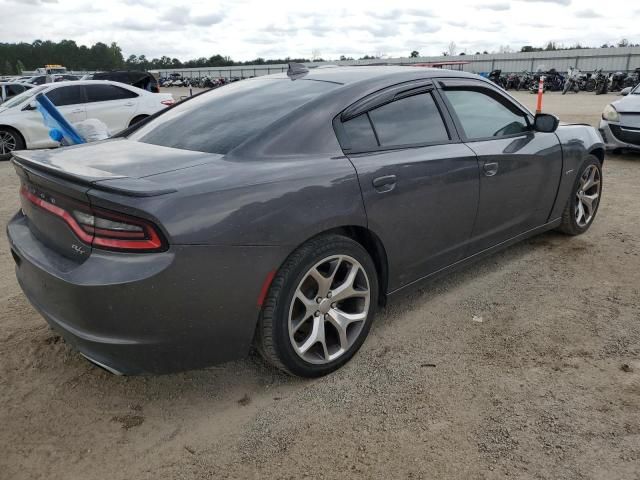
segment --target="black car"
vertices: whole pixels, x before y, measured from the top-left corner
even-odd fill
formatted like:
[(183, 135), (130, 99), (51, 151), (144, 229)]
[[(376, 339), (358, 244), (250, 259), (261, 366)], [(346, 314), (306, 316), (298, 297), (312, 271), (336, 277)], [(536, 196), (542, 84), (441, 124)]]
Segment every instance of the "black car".
[(189, 99), (107, 141), (57, 150), (15, 152), (14, 164), (21, 181), (22, 208), (8, 224), (8, 235), (19, 281), (27, 297), (53, 327), (90, 360), (117, 373), (164, 372), (197, 367), (241, 357), (254, 343), (267, 360), (293, 375), (320, 376), (339, 368), (353, 356), (368, 335), (376, 308), (401, 292), (539, 233), (555, 228), (572, 236), (586, 232), (594, 221), (601, 195), (604, 146), (595, 128), (584, 125), (562, 125), (551, 115), (535, 115), (494, 84), (481, 77), (457, 71), (408, 67), (347, 67), (311, 70), (294, 65), (288, 73), (243, 80)]
[(140, 71), (110, 71), (108, 72), (99, 72), (92, 74), (90, 79), (97, 80), (109, 80), (127, 84), (155, 93), (159, 93), (159, 87), (156, 79), (151, 73)]

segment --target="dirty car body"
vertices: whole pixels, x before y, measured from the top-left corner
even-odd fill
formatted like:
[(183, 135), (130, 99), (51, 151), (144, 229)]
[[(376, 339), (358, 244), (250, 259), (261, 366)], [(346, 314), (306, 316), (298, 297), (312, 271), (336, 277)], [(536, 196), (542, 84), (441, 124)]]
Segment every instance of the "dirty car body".
[[(15, 153), (14, 164), (21, 181), (22, 210), (9, 222), (8, 231), (18, 279), (27, 297), (53, 327), (89, 359), (118, 373), (165, 372), (200, 367), (242, 357), (248, 353), (270, 281), (289, 256), (306, 241), (327, 232), (339, 232), (360, 241), (375, 259), (381, 302), (414, 285), (468, 263), (522, 239), (558, 226), (581, 162), (591, 153), (603, 159), (603, 144), (594, 128), (583, 126), (560, 126), (554, 134), (533, 131), (533, 115), (500, 89), (480, 77), (460, 72), (408, 67), (355, 67), (316, 70), (293, 80), (284, 74), (245, 80), (188, 100), (111, 140), (53, 151)], [(393, 120), (393, 108), (412, 116), (416, 97), (440, 123), (424, 125), (424, 139)], [(483, 117), (472, 118), (478, 105), (489, 104), (489, 98), (505, 108), (506, 127), (497, 137), (487, 133)]]

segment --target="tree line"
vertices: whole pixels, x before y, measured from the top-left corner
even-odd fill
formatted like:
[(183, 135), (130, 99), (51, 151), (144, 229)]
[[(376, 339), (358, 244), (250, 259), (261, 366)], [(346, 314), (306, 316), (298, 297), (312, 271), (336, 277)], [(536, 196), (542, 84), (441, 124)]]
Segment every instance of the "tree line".
[[(221, 67), (241, 65), (263, 65), (299, 62), (324, 61), (315, 50), (312, 58), (291, 58), (265, 59), (260, 57), (247, 61), (234, 61), (231, 57), (218, 54), (208, 57), (202, 57), (185, 61), (165, 56), (149, 59), (144, 55), (131, 55), (125, 59), (121, 49), (114, 41), (109, 45), (99, 42), (91, 46), (78, 45), (72, 40), (63, 40), (59, 42), (37, 40), (32, 43), (0, 43), (0, 73), (4, 75), (20, 74), (23, 70), (30, 71), (48, 64), (61, 64), (71, 70), (80, 71), (115, 70), (119, 69), (140, 70), (194, 68)], [(519, 51), (526, 52), (581, 49), (590, 48), (578, 44), (570, 47), (565, 47), (549, 41), (544, 47), (524, 46)], [(615, 45), (604, 44), (600, 47), (613, 47), (640, 46), (623, 39)], [(444, 55), (455, 55), (457, 51), (456, 44), (452, 41)], [(363, 55), (360, 60), (378, 59), (384, 56), (380, 53), (375, 55)], [(509, 46), (501, 46), (498, 53), (509, 53), (513, 52)], [(414, 50), (408, 55), (413, 58), (420, 57), (419, 51)], [(339, 60), (354, 60), (354, 58), (341, 55)], [(478, 51), (475, 55), (488, 54), (487, 50), (482, 53)], [(465, 55), (464, 51), (457, 55)]]

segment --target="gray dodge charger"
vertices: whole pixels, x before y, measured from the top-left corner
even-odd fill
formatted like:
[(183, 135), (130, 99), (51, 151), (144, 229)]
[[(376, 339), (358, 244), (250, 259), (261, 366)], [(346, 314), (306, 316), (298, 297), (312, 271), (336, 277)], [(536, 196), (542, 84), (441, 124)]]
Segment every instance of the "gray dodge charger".
[(18, 280), (28, 299), (54, 329), (89, 360), (117, 374), (157, 373), (196, 368), (241, 357), (254, 345), (269, 362), (294, 375), (312, 377), (326, 374), (345, 364), (362, 345), (372, 325), (376, 308), (407, 289), (467, 264), (525, 238), (554, 228), (573, 236), (585, 232), (594, 221), (601, 195), (604, 146), (596, 130), (586, 125), (559, 125), (556, 116), (535, 115), (489, 81), (473, 74), (417, 67), (347, 67), (310, 69), (291, 64), (289, 72), (242, 81), (193, 97), (103, 142), (49, 151), (15, 151), (13, 163), (20, 180), (21, 209), (7, 227)]

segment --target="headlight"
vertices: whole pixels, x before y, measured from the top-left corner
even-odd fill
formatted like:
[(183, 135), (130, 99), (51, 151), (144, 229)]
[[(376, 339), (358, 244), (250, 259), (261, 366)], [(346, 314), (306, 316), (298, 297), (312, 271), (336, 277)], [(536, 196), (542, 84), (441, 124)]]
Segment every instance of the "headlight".
[(604, 108), (604, 110), (602, 116), (603, 119), (609, 121), (615, 122), (619, 122), (620, 118), (618, 113), (614, 107), (610, 104)]

